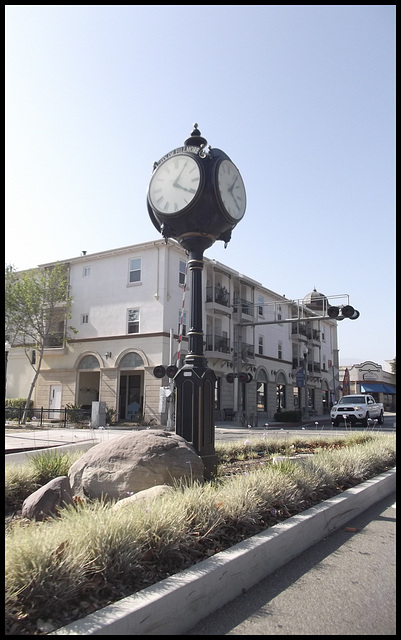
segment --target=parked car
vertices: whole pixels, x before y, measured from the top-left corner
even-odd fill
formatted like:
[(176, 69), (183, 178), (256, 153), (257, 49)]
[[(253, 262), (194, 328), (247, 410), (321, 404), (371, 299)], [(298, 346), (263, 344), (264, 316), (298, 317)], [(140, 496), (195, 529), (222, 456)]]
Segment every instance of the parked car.
[(337, 427), (342, 421), (352, 425), (359, 422), (366, 428), (369, 424), (369, 419), (377, 419), (379, 425), (384, 423), (384, 411), (383, 404), (376, 401), (373, 396), (366, 394), (348, 395), (342, 397), (338, 402), (333, 405), (330, 414), (333, 426)]

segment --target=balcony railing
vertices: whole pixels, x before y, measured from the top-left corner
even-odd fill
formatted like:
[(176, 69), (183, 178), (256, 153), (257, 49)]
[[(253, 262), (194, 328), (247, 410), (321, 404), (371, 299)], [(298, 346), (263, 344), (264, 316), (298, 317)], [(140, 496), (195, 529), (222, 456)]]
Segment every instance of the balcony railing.
[(206, 302), (214, 302), (222, 305), (228, 307), (230, 300), (229, 291), (224, 287), (217, 287), (207, 286), (206, 289)]
[(242, 313), (252, 316), (253, 316), (253, 306), (252, 302), (243, 298), (235, 298), (234, 301), (234, 312), (237, 312), (239, 306), (241, 306), (241, 309)]
[(228, 354), (230, 353), (230, 339), (217, 335), (211, 334), (206, 334), (206, 340), (205, 351), (213, 351)]
[[(319, 362), (308, 362), (307, 364), (307, 368), (309, 372), (313, 372), (320, 373), (323, 369), (323, 371), (327, 371), (328, 370), (323, 367), (322, 368)], [(292, 361), (292, 369), (304, 368), (304, 363), (303, 359), (297, 358), (293, 358)]]
[(301, 335), (307, 337), (311, 337), (309, 336), (308, 335), (308, 331), (306, 325), (304, 324), (293, 323), (292, 326), (292, 334), (295, 335)]
[(242, 343), (241, 348), (241, 353), (244, 360), (250, 358), (254, 358), (255, 356), (255, 349), (254, 345), (245, 343)]
[(64, 345), (64, 332), (55, 332), (54, 334), (47, 336), (47, 337), (44, 342), (44, 346), (46, 349), (51, 348), (62, 348)]

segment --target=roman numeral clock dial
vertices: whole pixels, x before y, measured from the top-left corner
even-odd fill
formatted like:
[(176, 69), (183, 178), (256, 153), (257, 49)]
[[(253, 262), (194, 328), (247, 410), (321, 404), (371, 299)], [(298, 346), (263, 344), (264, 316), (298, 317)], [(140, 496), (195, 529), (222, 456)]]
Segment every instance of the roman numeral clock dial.
[(164, 214), (171, 215), (177, 214), (187, 207), (193, 200), (199, 191), (200, 179), (201, 177), (198, 163), (191, 156), (179, 154), (171, 157), (160, 164), (156, 169), (151, 179), (148, 194), (150, 204), (154, 210)]

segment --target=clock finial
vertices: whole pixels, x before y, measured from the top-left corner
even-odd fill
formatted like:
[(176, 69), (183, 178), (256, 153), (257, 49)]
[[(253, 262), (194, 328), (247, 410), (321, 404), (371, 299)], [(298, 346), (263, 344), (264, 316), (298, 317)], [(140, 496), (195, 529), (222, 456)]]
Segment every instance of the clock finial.
[(189, 146), (193, 146), (202, 147), (206, 146), (207, 142), (207, 140), (201, 136), (201, 133), (198, 128), (198, 124), (194, 123), (193, 127), (194, 127), (191, 133), (191, 136), (184, 141), (184, 145)]

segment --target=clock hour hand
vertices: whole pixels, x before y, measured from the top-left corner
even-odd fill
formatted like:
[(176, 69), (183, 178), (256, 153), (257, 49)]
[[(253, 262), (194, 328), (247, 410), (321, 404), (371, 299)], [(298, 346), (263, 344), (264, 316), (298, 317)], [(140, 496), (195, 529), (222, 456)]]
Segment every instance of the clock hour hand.
[(232, 196), (233, 189), (237, 180), (237, 177), (239, 176), (236, 176), (232, 184), (228, 189), (228, 191)]
[(176, 189), (177, 188), (181, 189), (190, 193), (195, 193), (196, 191), (196, 190), (192, 188), (188, 188), (184, 187), (179, 184), (175, 182), (174, 181), (173, 185)]
[(238, 210), (240, 211), (240, 208), (238, 204), (237, 200), (234, 195), (233, 192), (234, 187), (238, 176), (236, 176), (232, 184), (228, 189), (228, 191), (232, 197)]

